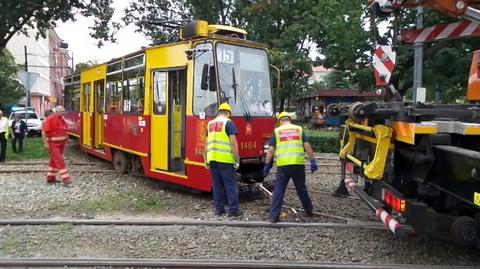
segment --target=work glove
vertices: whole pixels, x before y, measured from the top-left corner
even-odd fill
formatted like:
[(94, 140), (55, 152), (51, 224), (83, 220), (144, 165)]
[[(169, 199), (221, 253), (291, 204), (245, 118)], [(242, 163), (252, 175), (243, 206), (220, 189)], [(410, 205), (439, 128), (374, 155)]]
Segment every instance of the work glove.
[(268, 176), (270, 171), (272, 167), (272, 163), (266, 163), (263, 169), (263, 174), (264, 178)]
[(318, 170), (318, 165), (317, 167), (316, 161), (317, 160), (314, 159), (310, 160), (310, 169), (312, 173), (313, 173)]
[(234, 167), (235, 170), (238, 170), (240, 165), (239, 162), (235, 162)]

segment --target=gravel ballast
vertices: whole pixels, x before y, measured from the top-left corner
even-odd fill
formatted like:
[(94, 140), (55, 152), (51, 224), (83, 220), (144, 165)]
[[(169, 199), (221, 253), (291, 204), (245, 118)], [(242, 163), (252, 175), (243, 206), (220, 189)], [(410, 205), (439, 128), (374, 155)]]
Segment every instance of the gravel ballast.
[(179, 226), (149, 227), (79, 226), (60, 225), (44, 227), (46, 226), (0, 227), (0, 255), (4, 257), (70, 257), (74, 258), (87, 257), (181, 259), (265, 260), (372, 263), (383, 264), (404, 264), (480, 265), (480, 257), (476, 251), (459, 247), (446, 242), (416, 238), (401, 239), (391, 236), (388, 231), (326, 228), (318, 229), (286, 229), (214, 227), (185, 227)]
[[(202, 219), (216, 218), (212, 215), (211, 196), (207, 193), (197, 193), (178, 187), (168, 186), (159, 181), (127, 175), (120, 175), (116, 173), (92, 173), (88, 171), (104, 169), (112, 171), (111, 164), (81, 152), (74, 145), (69, 145), (66, 150), (66, 159), (74, 184), (74, 188), (64, 188), (60, 184), (50, 185), (45, 182), (45, 173), (1, 173), (1, 170), (12, 169), (34, 170), (47, 169), (46, 160), (30, 161), (28, 165), (8, 165), (0, 166), (0, 218), (39, 218), (58, 217), (91, 218), (116, 218), (143, 217), (156, 218), (166, 216), (184, 217)], [(320, 167), (320, 172), (313, 174), (307, 173), (307, 184), (315, 211), (325, 214), (368, 221), (373, 215), (360, 200), (335, 198), (329, 195), (335, 188), (340, 178), (339, 174), (324, 174), (324, 172), (339, 172), (339, 167)], [(267, 218), (267, 211), (269, 207), (269, 200), (258, 195), (241, 201), (241, 208), (244, 213), (241, 220), (263, 220)], [(285, 202), (301, 210), (301, 204), (296, 194), (292, 181), (286, 194)], [(304, 218), (302, 214), (295, 216), (287, 213), (285, 220), (293, 221), (297, 219), (301, 221), (327, 221), (338, 222), (338, 219), (319, 216), (314, 218)], [(336, 163), (331, 160), (318, 160), (318, 162)], [(328, 158), (334, 158), (334, 154), (322, 154)], [(271, 180), (275, 177), (273, 171), (267, 180)], [(73, 165), (79, 163), (83, 165)]]
[[(167, 226), (163, 227), (113, 226), (84, 226), (59, 225), (55, 226), (0, 226), (0, 257), (91, 257), (177, 259), (274, 260), (333, 262), (468, 265), (480, 265), (480, 256), (476, 250), (461, 247), (449, 242), (414, 237), (396, 238), (389, 231), (329, 228), (277, 229), (265, 228), (197, 227)], [(66, 188), (58, 184), (50, 185), (45, 183), (45, 173), (1, 173), (6, 169), (46, 169), (46, 160), (33, 161), (39, 164), (0, 166), (0, 219), (66, 218), (95, 219), (143, 219), (180, 218), (211, 220), (230, 220), (227, 216), (215, 217), (212, 213), (212, 199), (210, 194), (194, 192), (181, 188), (169, 186), (155, 180), (114, 173), (93, 173), (88, 171), (113, 168), (109, 163), (80, 152), (76, 147), (70, 145), (65, 152), (74, 184), (74, 188)], [(287, 211), (285, 221), (322, 222), (346, 222), (340, 219), (324, 216), (330, 215), (357, 220), (375, 220), (372, 212), (355, 196), (348, 198), (335, 198), (330, 195), (337, 186), (340, 179), (339, 166), (321, 166), (319, 172), (314, 174), (307, 173), (307, 184), (315, 211), (325, 215), (307, 219), (302, 213), (296, 216)], [(269, 200), (259, 196), (242, 199), (240, 205), (244, 215), (233, 220), (250, 221), (263, 221), (268, 217)], [(285, 201), (298, 209), (302, 208), (292, 183), (287, 190)], [(336, 164), (334, 160), (318, 159), (318, 163)], [(320, 157), (335, 158), (335, 154), (319, 154)], [(268, 179), (274, 179), (273, 171)]]

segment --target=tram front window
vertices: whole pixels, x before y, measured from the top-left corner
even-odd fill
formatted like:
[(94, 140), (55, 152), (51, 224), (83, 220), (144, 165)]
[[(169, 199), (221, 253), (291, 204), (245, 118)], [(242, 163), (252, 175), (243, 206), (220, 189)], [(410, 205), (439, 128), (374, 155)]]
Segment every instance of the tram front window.
[(267, 53), (263, 50), (224, 44), (217, 44), (216, 49), (217, 63), (220, 98), (220, 102), (228, 102), (232, 107), (232, 116), (271, 116), (273, 112), (272, 106), (270, 82)]

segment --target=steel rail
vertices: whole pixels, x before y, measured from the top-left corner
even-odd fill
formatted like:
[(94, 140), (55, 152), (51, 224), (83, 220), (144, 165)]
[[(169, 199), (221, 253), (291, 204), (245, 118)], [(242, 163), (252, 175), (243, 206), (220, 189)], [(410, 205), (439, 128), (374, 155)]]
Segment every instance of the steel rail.
[[(31, 169), (27, 170), (1, 170), (0, 168), (0, 174), (3, 173), (45, 173), (48, 171), (45, 169), (39, 170), (41, 169), (35, 170)], [(108, 169), (104, 170), (69, 170), (71, 174), (76, 172), (80, 173), (84, 172), (93, 173), (118, 173), (120, 172), (113, 170)]]
[[(48, 165), (48, 163), (44, 162), (4, 162), (6, 163), (2, 163), (2, 165), (6, 165), (10, 166), (19, 165), (19, 166), (26, 165)], [(70, 166), (77, 165), (86, 165), (99, 166), (104, 164), (96, 163), (66, 163), (67, 166), (72, 165)]]
[(154, 267), (182, 269), (213, 268), (223, 268), (227, 269), (240, 268), (258, 268), (262, 269), (279, 268), (308, 269), (314, 268), (325, 269), (378, 269), (382, 268), (387, 269), (407, 269), (411, 268), (436, 269), (468, 269), (479, 268), (472, 266), (455, 266), (429, 265), (387, 264), (370, 264), (348, 263), (291, 262), (289, 261), (244, 261), (234, 260), (230, 261), (226, 260), (205, 260), (201, 259), (197, 260), (187, 259), (189, 260), (167, 259), (121, 259), (99, 258), (5, 258), (0, 260), (0, 266), (5, 267), (41, 267), (90, 266), (127, 267)]
[(0, 222), (0, 226), (37, 226), (58, 225), (67, 224), (74, 225), (97, 226), (200, 226), (217, 227), (224, 226), (229, 227), (252, 228), (354, 228), (380, 230), (388, 230), (381, 222), (370, 222), (352, 221), (348, 223), (312, 223), (290, 222), (283, 222), (271, 223), (264, 221), (216, 221), (194, 220), (179, 220), (175, 219), (169, 220), (129, 219), (122, 220), (108, 219), (23, 219), (2, 219)]

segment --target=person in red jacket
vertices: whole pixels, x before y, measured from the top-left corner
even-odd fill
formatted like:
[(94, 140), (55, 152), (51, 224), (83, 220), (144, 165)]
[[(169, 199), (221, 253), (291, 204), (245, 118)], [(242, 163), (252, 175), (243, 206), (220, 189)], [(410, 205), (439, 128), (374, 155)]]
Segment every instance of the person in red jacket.
[(49, 168), (47, 174), (47, 183), (56, 183), (56, 174), (58, 171), (64, 186), (71, 186), (71, 179), (67, 169), (62, 155), (63, 155), (64, 147), (68, 140), (67, 125), (63, 117), (65, 110), (63, 106), (55, 106), (55, 112), (48, 116), (43, 123), (42, 131), (42, 135), (45, 149), (49, 151), (50, 159)]

